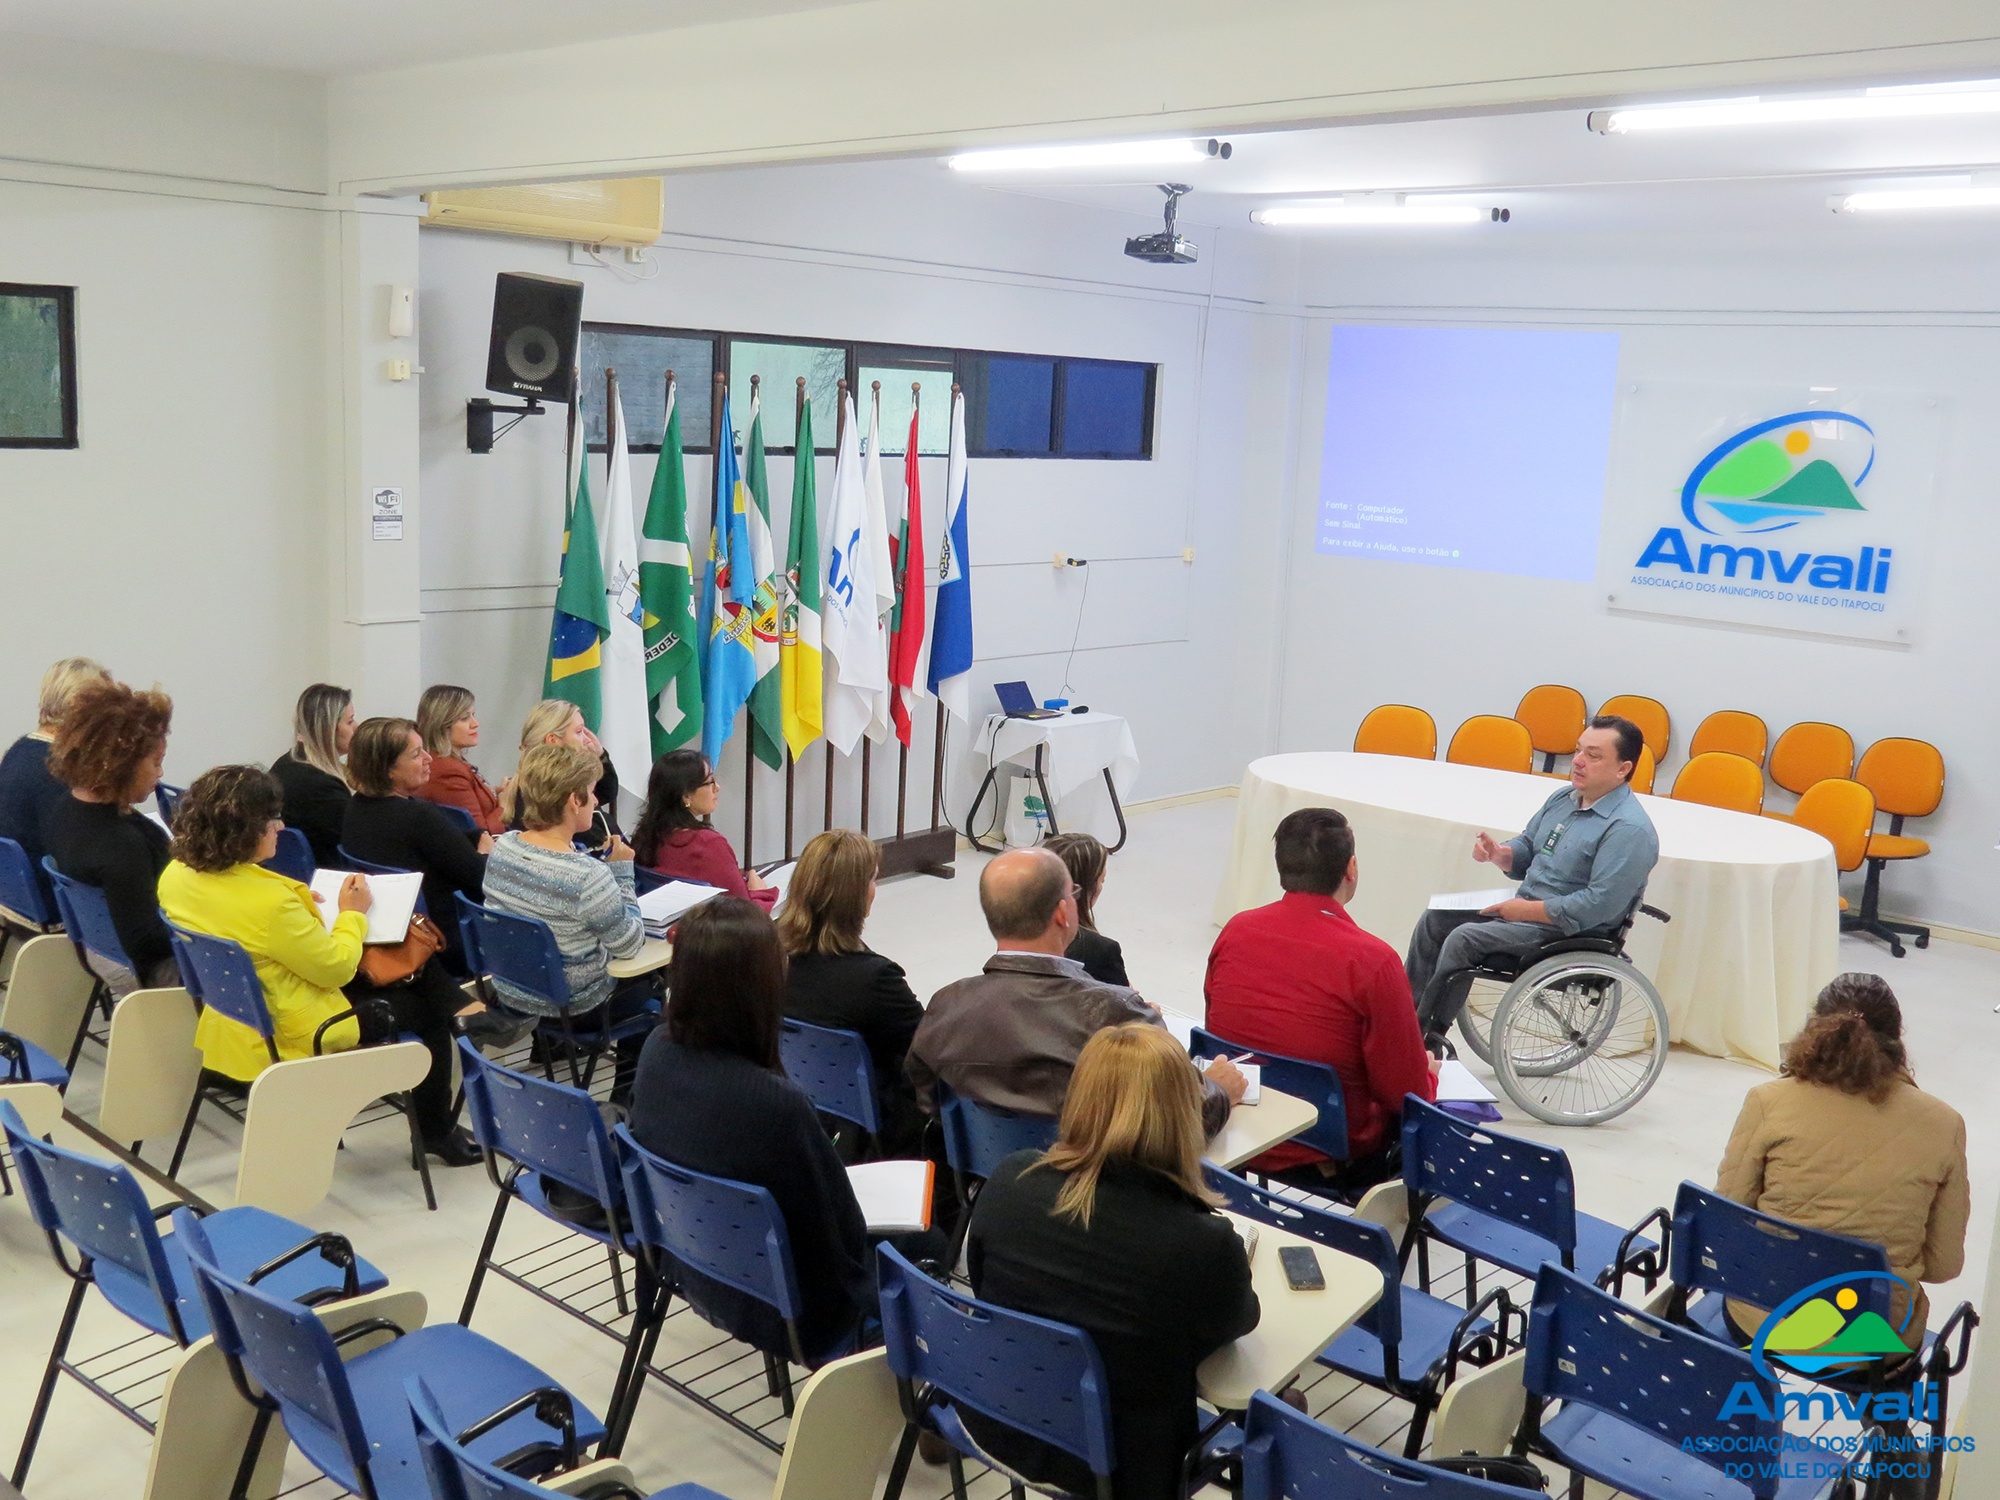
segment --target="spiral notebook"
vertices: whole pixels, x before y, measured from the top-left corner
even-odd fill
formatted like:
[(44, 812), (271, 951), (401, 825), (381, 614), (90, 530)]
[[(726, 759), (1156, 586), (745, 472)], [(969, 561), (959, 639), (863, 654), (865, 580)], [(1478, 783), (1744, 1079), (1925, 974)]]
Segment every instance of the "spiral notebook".
[[(368, 924), (364, 942), (368, 944), (399, 944), (407, 935), (410, 921), (422, 891), (422, 876), (416, 873), (362, 875), (374, 899), (367, 915)], [(322, 868), (314, 874), (310, 887), (318, 898), (318, 913), (324, 927), (331, 932), (339, 914), (339, 892), (350, 872)]]

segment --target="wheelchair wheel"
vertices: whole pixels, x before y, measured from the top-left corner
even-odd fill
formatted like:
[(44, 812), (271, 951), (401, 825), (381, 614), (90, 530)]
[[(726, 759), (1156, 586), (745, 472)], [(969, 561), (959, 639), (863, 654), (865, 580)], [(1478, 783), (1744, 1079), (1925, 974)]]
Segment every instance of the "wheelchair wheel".
[(1530, 1115), (1552, 1125), (1591, 1125), (1617, 1117), (1646, 1095), (1663, 1068), (1670, 1039), (1665, 1005), (1651, 982), (1627, 961), (1590, 954), (1552, 956), (1524, 972), (1509, 988), (1494, 1014), (1489, 1040), (1494, 1070), (1506, 1094)]

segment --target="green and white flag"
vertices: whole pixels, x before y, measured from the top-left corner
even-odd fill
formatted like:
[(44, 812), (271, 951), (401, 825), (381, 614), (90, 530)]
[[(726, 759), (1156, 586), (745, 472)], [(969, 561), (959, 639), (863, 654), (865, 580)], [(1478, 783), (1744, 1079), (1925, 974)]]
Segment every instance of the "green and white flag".
[(780, 610), (784, 593), (776, 564), (769, 520), (768, 483), (759, 391), (753, 385), (749, 437), (746, 447), (745, 486), (751, 500), (746, 516), (755, 592), (752, 608), (751, 643), (756, 679), (747, 703), (753, 753), (768, 766), (776, 769), (784, 761), (780, 663)]
[(703, 719), (699, 657), (696, 644), (696, 608), (687, 525), (683, 443), (677, 408), (677, 385), (669, 385), (664, 431), (641, 533), (639, 575), (647, 687), (651, 711), (651, 745), (654, 758), (700, 738)]
[(781, 675), (784, 736), (796, 761), (823, 731), (823, 676), (821, 606), (822, 582), (817, 513), (815, 459), (810, 399), (802, 402), (795, 441), (794, 482), (787, 554), (786, 594), (781, 631)]

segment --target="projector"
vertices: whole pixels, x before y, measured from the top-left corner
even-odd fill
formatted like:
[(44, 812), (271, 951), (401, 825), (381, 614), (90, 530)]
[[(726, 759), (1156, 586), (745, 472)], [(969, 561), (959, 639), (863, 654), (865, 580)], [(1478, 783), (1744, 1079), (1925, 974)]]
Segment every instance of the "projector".
[(1129, 257), (1156, 264), (1192, 264), (1198, 260), (1198, 246), (1177, 232), (1177, 205), (1179, 198), (1191, 190), (1186, 184), (1160, 184), (1160, 189), (1167, 197), (1165, 208), (1165, 227), (1162, 232), (1128, 238), (1123, 252)]

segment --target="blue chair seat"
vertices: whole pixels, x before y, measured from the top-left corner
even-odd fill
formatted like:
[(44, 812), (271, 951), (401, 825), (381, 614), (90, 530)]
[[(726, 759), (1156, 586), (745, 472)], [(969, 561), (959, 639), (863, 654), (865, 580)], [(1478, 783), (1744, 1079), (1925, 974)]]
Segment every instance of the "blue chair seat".
[[(70, 1076), (68, 1069), (55, 1057), (27, 1038), (18, 1036), (12, 1038), (21, 1047), (26, 1067), (26, 1081), (47, 1084), (61, 1091), (66, 1089)], [(8, 1070), (11, 1060), (0, 1058), (0, 1084), (9, 1081)]]
[[(1430, 1295), (1412, 1287), (1403, 1286), (1400, 1299), (1401, 1337), (1398, 1348), (1399, 1374), (1404, 1381), (1416, 1381), (1447, 1354), (1453, 1331), (1466, 1312), (1464, 1307)], [(1356, 1324), (1320, 1353), (1317, 1362), (1362, 1382), (1379, 1386), (1385, 1378), (1383, 1343), (1373, 1332)], [(1492, 1321), (1481, 1317), (1471, 1325), (1466, 1342), (1492, 1332)]]
[[(1653, 1500), (1749, 1500), (1753, 1493), (1748, 1485), (1725, 1476), (1717, 1467), (1687, 1453), (1646, 1428), (1599, 1409), (1567, 1402), (1561, 1410), (1541, 1422), (1542, 1435), (1560, 1447), (1578, 1470), (1617, 1489)], [(1810, 1500), (1829, 1491), (1836, 1479), (1808, 1474), (1780, 1479), (1774, 1494), (1775, 1500)], [(1800, 1464), (1808, 1471), (1824, 1465)], [(1777, 1456), (1764, 1456), (1763, 1462), (1777, 1461)]]
[[(630, 1036), (647, 1033), (657, 1024), (662, 1008), (658, 1000), (648, 999), (639, 1012), (607, 1027), (600, 1024), (606, 1016), (609, 1002), (588, 1011), (571, 1013), (571, 1033), (577, 1040), (594, 1046), (612, 1043)], [(541, 1016), (537, 1027), (559, 1040), (563, 1037), (561, 1017)]]
[[(243, 1278), (312, 1236), (313, 1229), (256, 1207), (244, 1206), (223, 1210), (201, 1221), (227, 1274)], [(151, 1289), (128, 1270), (101, 1259), (94, 1266), (95, 1280), (106, 1299), (136, 1322), (163, 1336), (172, 1334)], [(258, 1286), (271, 1294), (295, 1301), (315, 1291), (341, 1289), (344, 1273), (312, 1252), (266, 1277)], [(206, 1310), (198, 1294), (184, 1248), (176, 1234), (168, 1233), (160, 1238), (184, 1328), (190, 1342), (206, 1336), (210, 1330)], [(387, 1286), (387, 1276), (364, 1259), (357, 1260), (358, 1288), (364, 1294)]]
[[(1433, 1239), (1532, 1280), (1544, 1262), (1562, 1265), (1561, 1251), (1554, 1241), (1460, 1203), (1444, 1201), (1433, 1208), (1424, 1222)], [(1575, 1215), (1574, 1271), (1587, 1279), (1593, 1279), (1613, 1264), (1627, 1229), (1578, 1211)], [(1631, 1244), (1634, 1252), (1655, 1249), (1654, 1242), (1640, 1237)]]
[[(345, 1362), (348, 1381), (370, 1445), (369, 1465), (381, 1500), (433, 1500), (405, 1393), (405, 1380), (427, 1372), (446, 1420), (454, 1432), (469, 1426), (526, 1394), (549, 1385), (549, 1376), (532, 1364), (457, 1324), (428, 1325)], [(530, 1443), (548, 1441), (550, 1432), (530, 1411), (518, 1414), (471, 1445), (471, 1452), (491, 1460)], [(579, 1402), (574, 1407), (579, 1448), (593, 1444), (604, 1436), (604, 1424)], [(302, 1453), (324, 1469), (318, 1445), (287, 1427)], [(341, 1463), (337, 1453), (327, 1452), (327, 1462)]]

